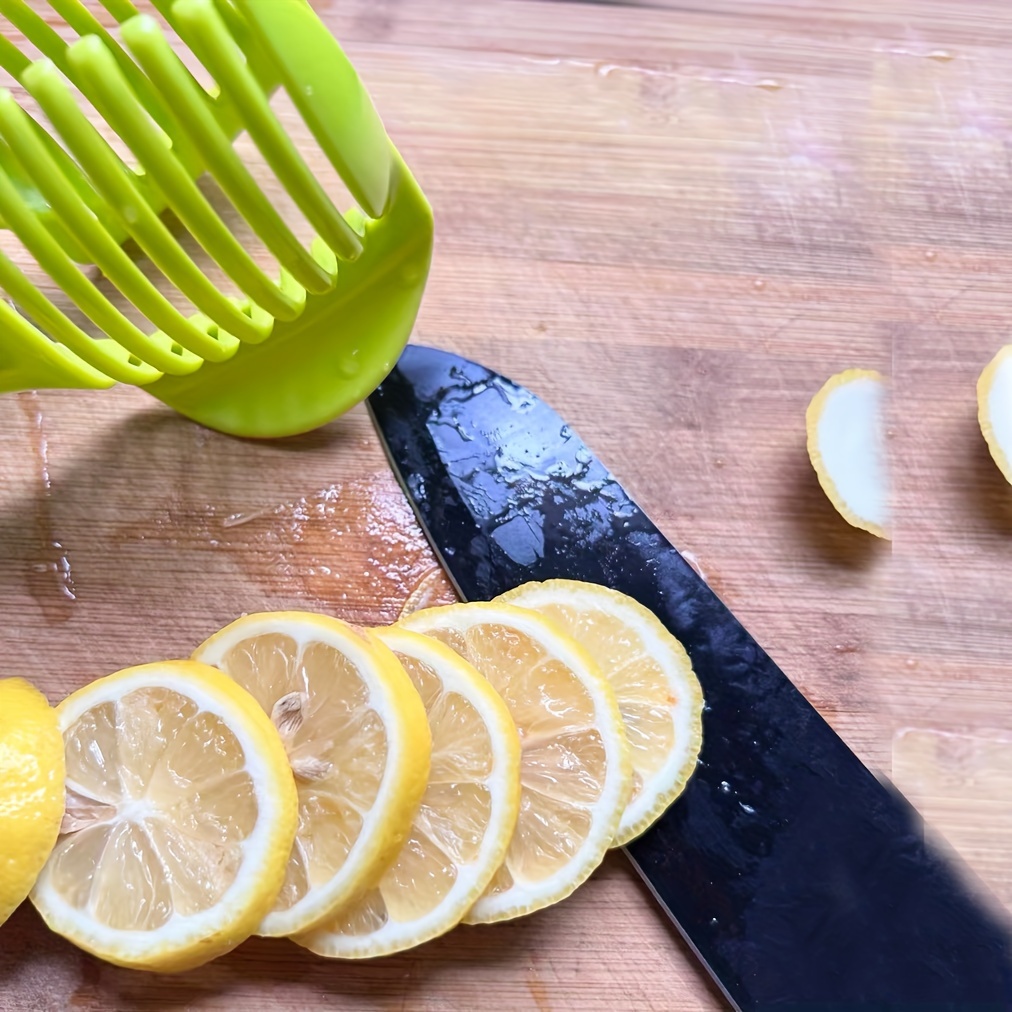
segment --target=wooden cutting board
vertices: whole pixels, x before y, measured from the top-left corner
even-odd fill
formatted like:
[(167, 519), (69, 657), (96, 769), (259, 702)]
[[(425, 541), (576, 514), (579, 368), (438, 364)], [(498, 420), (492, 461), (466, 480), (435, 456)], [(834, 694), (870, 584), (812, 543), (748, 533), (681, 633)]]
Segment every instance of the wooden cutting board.
[[(438, 234), (433, 272), (415, 338), (468, 355), (530, 386), (573, 424), (860, 756), (904, 789), (999, 900), (1012, 905), (1012, 491), (990, 461), (975, 422), (975, 377), (1008, 336), (1012, 305), (1012, 60), (1012, 20), (1003, 0), (842, 0), (838, 4), (715, 0), (697, 6), (533, 2), (529, 0), (347, 0), (317, 5), (364, 76), (389, 129), (435, 207)], [(318, 608), (361, 623), (391, 622), (420, 584), (437, 597), (447, 592), (361, 408), (312, 435), (273, 443), (242, 442), (200, 429), (133, 389), (94, 394), (47, 391), (0, 397), (0, 642), (4, 674), (28, 675), (55, 700), (93, 677), (135, 662), (187, 654), (203, 637), (244, 610)], [(722, 1001), (619, 853), (572, 898), (550, 911), (492, 928), (463, 928), (410, 954), (361, 965), (324, 962), (284, 942), (253, 940), (211, 966), (179, 977), (148, 976), (99, 964), (48, 933), (27, 905), (0, 932), (0, 1009), (600, 1009), (712, 1010)], [(822, 495), (805, 455), (804, 409), (829, 374), (850, 366), (879, 367), (893, 378), (890, 431), (897, 518), (892, 548), (840, 521)]]

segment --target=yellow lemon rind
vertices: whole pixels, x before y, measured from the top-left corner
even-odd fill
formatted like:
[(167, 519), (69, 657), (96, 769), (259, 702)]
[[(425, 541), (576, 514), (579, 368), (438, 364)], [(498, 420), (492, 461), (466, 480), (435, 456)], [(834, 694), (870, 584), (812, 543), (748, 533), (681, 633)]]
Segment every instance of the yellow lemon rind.
[(44, 695), (23, 678), (0, 679), (0, 838), (3, 842), (3, 852), (0, 856), (0, 926), (28, 896), (57, 840), (65, 805), (65, 754), (56, 714)]

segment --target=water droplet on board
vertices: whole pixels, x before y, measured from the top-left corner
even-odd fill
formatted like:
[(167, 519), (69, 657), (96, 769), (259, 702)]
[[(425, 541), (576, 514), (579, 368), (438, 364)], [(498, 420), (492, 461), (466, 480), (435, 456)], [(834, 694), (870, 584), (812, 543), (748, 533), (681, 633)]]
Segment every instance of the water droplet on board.
[(729, 782), (725, 781), (721, 781), (719, 788), (722, 793), (727, 794), (731, 793), (731, 786)]
[(28, 423), (36, 462), (40, 493), (35, 508), (36, 532), (41, 560), (30, 567), (28, 581), (31, 594), (48, 620), (56, 622), (65, 622), (71, 617), (73, 604), (77, 599), (69, 553), (61, 538), (56, 534), (52, 498), (52, 484), (49, 471), (48, 445), (40, 399), (36, 390), (18, 394), (19, 404)]
[(937, 253), (934, 249), (929, 249), (924, 252), (924, 258), (929, 261), (934, 261), (937, 257)]
[(276, 511), (277, 507), (267, 507), (267, 508), (249, 513), (238, 512), (231, 514), (222, 520), (221, 525), (224, 528), (238, 527)]

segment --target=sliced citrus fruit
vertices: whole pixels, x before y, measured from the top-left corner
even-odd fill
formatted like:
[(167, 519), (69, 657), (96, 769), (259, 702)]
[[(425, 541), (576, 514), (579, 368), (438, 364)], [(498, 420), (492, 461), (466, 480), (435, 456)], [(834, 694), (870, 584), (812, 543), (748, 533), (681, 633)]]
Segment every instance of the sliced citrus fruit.
[(543, 583), (527, 583), (497, 599), (539, 612), (563, 629), (591, 653), (614, 689), (629, 741), (633, 770), (633, 790), (612, 845), (620, 846), (642, 833), (681, 792), (694, 770), (702, 741), (702, 692), (684, 648), (652, 612), (628, 596), (602, 586), (557, 578)]
[(517, 820), (520, 800), (520, 746), (518, 733), (506, 705), (489, 684), (471, 665), (439, 641), (402, 628), (374, 630), (399, 659), (424, 701), (432, 736), (432, 762), (427, 788), (404, 847), (375, 887), (342, 911), (338, 917), (295, 941), (321, 955), (359, 958), (385, 955), (404, 950), (444, 933), (458, 923), (484, 891), (505, 857)]
[(883, 418), (886, 383), (877, 371), (851, 369), (832, 376), (811, 401), (806, 414), (808, 452), (821, 486), (837, 510), (850, 524), (887, 539), (889, 505), (884, 443)]
[(299, 801), (299, 824), (284, 883), (274, 907), (257, 930), (264, 935), (289, 935), (310, 930), (376, 883), (403, 845), (427, 782), (430, 757), (430, 735), (422, 701), (396, 656), (375, 636), (335, 618), (304, 612), (250, 614), (225, 627), (199, 647), (193, 657), (221, 669), (250, 692), (280, 731), (295, 778)]
[(566, 897), (591, 874), (610, 846), (632, 787), (629, 751), (614, 692), (590, 655), (559, 628), (535, 612), (500, 603), (469, 603), (424, 610), (402, 619), (403, 626), (442, 640), (477, 668), (503, 698), (519, 731), (521, 748), (521, 797), (518, 821), (503, 864), (465, 919), (468, 923), (488, 923), (531, 912)]
[(977, 387), (979, 423), (993, 458), (1008, 482), (1012, 483), (1012, 344), (1001, 349), (980, 376)]
[(66, 805), (60, 837), (32, 892), (32, 900), (50, 927), (82, 948), (110, 962), (141, 969), (176, 971), (197, 966), (239, 944), (255, 930), (281, 888), (296, 826), (296, 792), (279, 735), (252, 698), (219, 671), (191, 661), (171, 661), (130, 668), (98, 680), (70, 695), (56, 708), (67, 764)]
[(62, 739), (55, 712), (41, 693), (22, 678), (0, 679), (0, 838), (3, 842), (0, 854), (0, 925), (4, 922), (28, 895), (56, 842), (63, 814), (65, 765)]

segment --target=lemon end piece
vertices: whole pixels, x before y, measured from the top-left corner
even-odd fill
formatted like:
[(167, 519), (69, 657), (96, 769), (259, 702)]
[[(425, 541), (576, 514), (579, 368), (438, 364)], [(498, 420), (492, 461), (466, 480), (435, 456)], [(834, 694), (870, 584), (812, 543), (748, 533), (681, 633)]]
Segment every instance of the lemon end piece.
[(992, 456), (1006, 480), (1012, 485), (1012, 345), (1007, 345), (998, 352), (981, 374), (977, 384), (978, 412), (979, 424)]
[(810, 402), (806, 415), (808, 453), (820, 484), (836, 510), (851, 525), (888, 541), (888, 489), (883, 441), (882, 406), (886, 384), (881, 374), (874, 370), (850, 369), (832, 376)]

